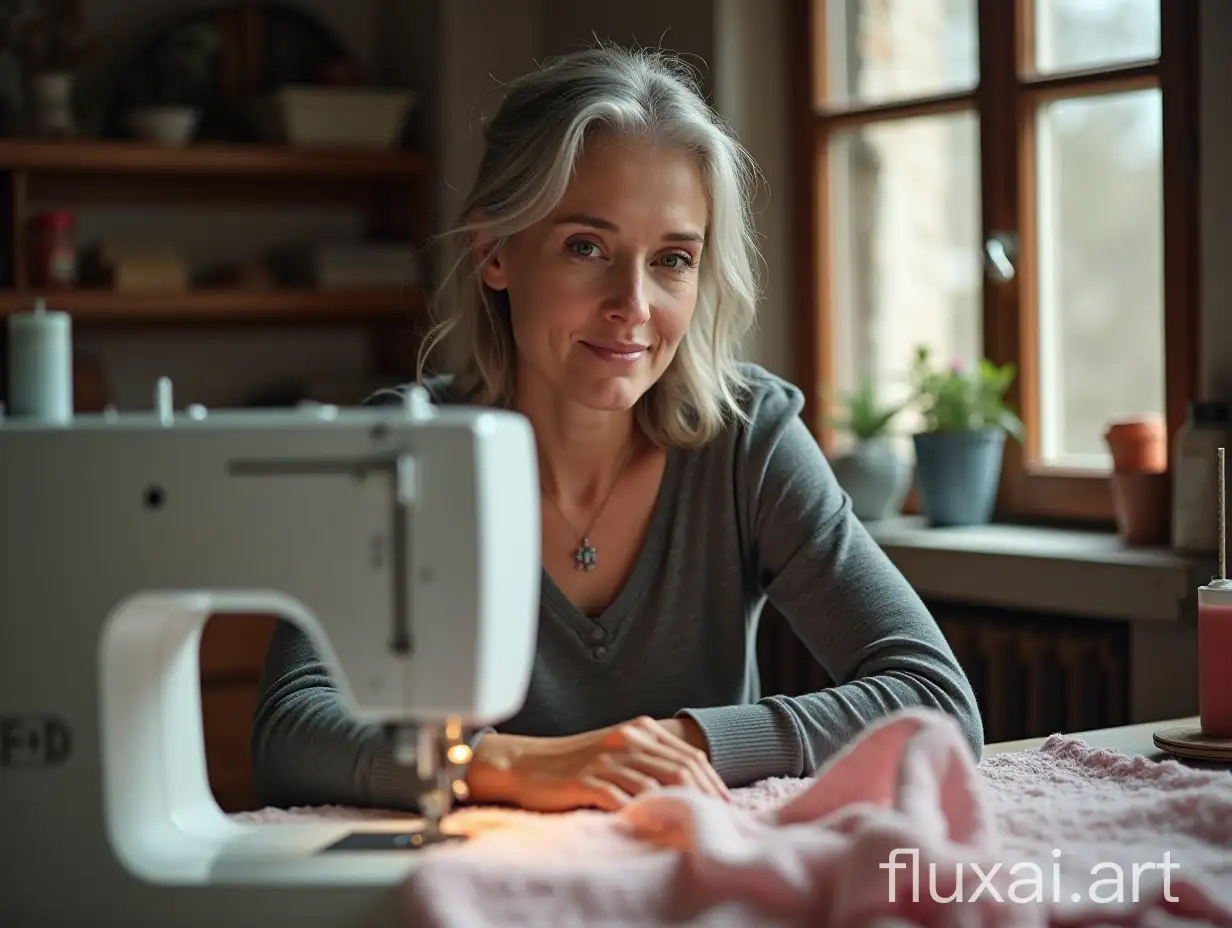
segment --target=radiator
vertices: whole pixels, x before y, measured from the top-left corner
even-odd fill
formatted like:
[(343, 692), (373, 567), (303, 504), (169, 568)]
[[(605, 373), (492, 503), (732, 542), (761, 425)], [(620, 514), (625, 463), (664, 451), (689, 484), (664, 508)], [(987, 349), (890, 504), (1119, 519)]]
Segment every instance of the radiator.
[[(978, 701), (988, 743), (1128, 724), (1128, 629), (1126, 624), (933, 603), (929, 606), (971, 682)], [(768, 607), (758, 640), (762, 692), (797, 695), (834, 685), (780, 616)]]

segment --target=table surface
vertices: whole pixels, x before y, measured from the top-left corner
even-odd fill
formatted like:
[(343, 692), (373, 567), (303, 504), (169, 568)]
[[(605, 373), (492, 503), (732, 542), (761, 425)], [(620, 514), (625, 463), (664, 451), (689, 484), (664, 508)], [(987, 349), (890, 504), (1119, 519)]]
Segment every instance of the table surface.
[[(1155, 732), (1164, 729), (1178, 727), (1196, 727), (1200, 723), (1197, 716), (1170, 720), (1165, 720), (1070, 734), (1093, 747), (1120, 751), (1131, 756), (1143, 756), (1152, 759), (1165, 759), (1172, 756), (1154, 746), (1152, 737)], [(985, 758), (999, 754), (1019, 752), (1036, 748), (1045, 742), (1047, 738), (1033, 738), (987, 745), (982, 753)]]

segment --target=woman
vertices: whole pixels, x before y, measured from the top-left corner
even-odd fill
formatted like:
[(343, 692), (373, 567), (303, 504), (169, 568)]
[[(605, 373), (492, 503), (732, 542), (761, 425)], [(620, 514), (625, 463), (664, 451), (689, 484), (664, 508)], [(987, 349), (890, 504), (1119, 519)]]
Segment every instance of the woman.
[[(427, 345), (438, 376), (426, 382), (437, 401), (509, 407), (527, 416), (536, 435), (542, 484), (542, 599), (536, 659), (526, 705), (497, 731), (480, 734), (467, 776), (472, 801), (554, 811), (586, 806), (613, 809), (662, 784), (680, 784), (715, 795), (766, 776), (807, 776), (871, 722), (899, 708), (930, 705), (957, 717), (978, 753), (984, 734), (969, 682), (923, 603), (862, 527), (801, 418), (801, 391), (758, 367), (736, 361), (737, 345), (755, 317), (754, 234), (749, 208), (754, 170), (744, 151), (702, 101), (683, 69), (664, 56), (603, 48), (570, 55), (514, 83), (486, 132), (486, 152), (459, 226), (438, 306), (443, 321)], [(413, 809), (421, 783), (395, 762), (385, 734), (348, 718), (318, 657), (303, 635), (283, 622), (270, 646), (253, 737), (255, 775), (263, 801), (276, 805), (337, 804)], [(838, 686), (797, 698), (760, 696), (754, 649), (758, 616), (769, 599)]]

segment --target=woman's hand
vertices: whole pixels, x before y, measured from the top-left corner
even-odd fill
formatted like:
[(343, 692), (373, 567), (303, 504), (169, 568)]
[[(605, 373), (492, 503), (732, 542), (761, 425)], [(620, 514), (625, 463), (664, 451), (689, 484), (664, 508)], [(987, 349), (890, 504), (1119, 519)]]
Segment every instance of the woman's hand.
[(614, 812), (642, 793), (667, 786), (681, 786), (726, 799), (729, 791), (711, 765), (705, 751), (686, 740), (689, 734), (685, 724), (677, 720), (662, 722), (644, 717), (622, 724), (582, 734), (557, 738), (531, 738), (493, 733), (482, 737), (470, 766), (467, 778), (471, 802), (511, 804), (532, 811), (557, 812), (590, 807)]

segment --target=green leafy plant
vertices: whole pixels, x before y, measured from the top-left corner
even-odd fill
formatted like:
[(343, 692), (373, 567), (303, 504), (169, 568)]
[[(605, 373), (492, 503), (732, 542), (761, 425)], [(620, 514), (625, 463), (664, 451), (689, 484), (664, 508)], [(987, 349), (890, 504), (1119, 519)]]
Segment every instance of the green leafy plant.
[(830, 424), (834, 427), (847, 432), (860, 441), (870, 440), (886, 435), (894, 418), (905, 408), (906, 403), (884, 404), (878, 398), (876, 389), (872, 382), (866, 379), (855, 389), (842, 395), (841, 400), (844, 411), (841, 415), (831, 418)]
[(218, 34), (208, 22), (202, 22), (177, 29), (167, 41), (163, 42), (144, 67), (132, 69), (123, 78), (124, 96), (136, 106), (202, 107), (209, 99), (213, 89), (212, 62), (219, 52)]
[(73, 71), (96, 50), (96, 43), (87, 36), (81, 0), (34, 0), (32, 12), (19, 0), (3, 0), (0, 4), (0, 43), (6, 51), (11, 51), (28, 77), (36, 74)]
[(927, 347), (920, 346), (917, 350), (913, 372), (915, 402), (922, 417), (922, 432), (943, 432), (976, 431), (999, 427), (1021, 441), (1023, 437), (1022, 420), (1006, 405), (1005, 396), (1017, 373), (1015, 365), (1010, 364), (998, 366), (983, 358), (976, 369), (969, 371), (956, 363), (946, 368), (934, 368)]

